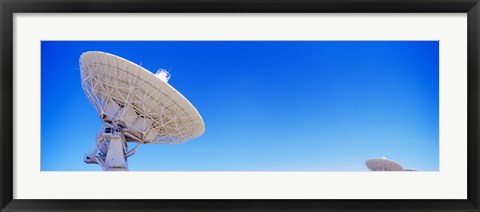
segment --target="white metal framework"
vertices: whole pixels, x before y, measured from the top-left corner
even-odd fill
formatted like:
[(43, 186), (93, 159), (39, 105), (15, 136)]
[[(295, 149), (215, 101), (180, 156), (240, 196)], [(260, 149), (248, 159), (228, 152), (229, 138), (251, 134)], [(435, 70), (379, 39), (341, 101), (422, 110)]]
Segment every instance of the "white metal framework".
[(396, 162), (391, 160), (389, 160), (384, 157), (383, 158), (379, 158), (369, 159), (366, 161), (365, 162), (366, 166), (372, 171), (402, 171), (404, 170), (402, 166)]
[(128, 151), (128, 142), (134, 142), (138, 144), (177, 144), (202, 135), (205, 128), (204, 123), (200, 115), (193, 105), (182, 95), (167, 83), (170, 77), (169, 73), (164, 70), (160, 70), (155, 74), (127, 60), (114, 55), (102, 52), (85, 52), (80, 57), (80, 67), (82, 87), (86, 95), (95, 108), (104, 124), (101, 131), (97, 136), (96, 144), (85, 160), (86, 163), (95, 163), (101, 165), (106, 170), (127, 170), (127, 157), (132, 156), (138, 146)]

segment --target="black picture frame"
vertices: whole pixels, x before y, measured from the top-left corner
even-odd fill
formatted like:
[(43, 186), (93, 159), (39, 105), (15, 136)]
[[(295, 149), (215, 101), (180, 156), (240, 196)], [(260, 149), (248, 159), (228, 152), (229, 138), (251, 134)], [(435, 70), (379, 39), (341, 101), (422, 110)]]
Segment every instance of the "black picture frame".
[[(84, 1), (78, 0), (70, 1), (62, 0), (0, 0), (1, 20), (1, 55), (0, 59), (1, 69), (0, 115), (2, 120), (0, 131), (0, 161), (0, 205), (1, 211), (175, 211), (356, 211), (383, 211), (387, 210), (408, 211), (480, 211), (479, 180), (479, 132), (479, 94), (480, 87), (479, 20), (480, 6), (478, 0), (315, 0), (232, 0), (228, 1), (214, 0), (101, 0)], [(345, 200), (189, 200), (37, 200), (13, 199), (13, 158), (12, 154), (13, 140), (13, 112), (16, 108), (13, 104), (13, 13), (99, 13), (130, 13), (134, 12), (151, 13), (171, 13), (175, 12), (186, 13), (221, 12), (233, 13), (256, 12), (276, 13), (283, 12), (310, 13), (454, 13), (467, 13), (468, 39), (468, 149), (467, 153), (468, 161), (468, 195), (466, 200), (373, 200), (369, 199)]]

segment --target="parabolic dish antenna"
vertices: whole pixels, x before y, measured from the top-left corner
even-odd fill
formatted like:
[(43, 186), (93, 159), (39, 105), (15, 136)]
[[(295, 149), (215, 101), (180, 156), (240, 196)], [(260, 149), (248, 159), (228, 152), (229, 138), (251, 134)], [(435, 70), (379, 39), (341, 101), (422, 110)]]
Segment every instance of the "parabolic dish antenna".
[(394, 161), (384, 158), (372, 158), (374, 159), (369, 159), (365, 161), (366, 166), (372, 171), (403, 171), (403, 167), (401, 165)]
[[(142, 144), (178, 144), (199, 136), (204, 133), (205, 127), (201, 116), (192, 104), (181, 94), (167, 83), (170, 77), (168, 72), (161, 69), (154, 74), (140, 66), (120, 57), (105, 52), (91, 51), (83, 53), (80, 57), (80, 63), (81, 83), (86, 95), (96, 110), (103, 123), (101, 131), (97, 133), (95, 146), (85, 158), (85, 162), (91, 164), (98, 164), (105, 170), (128, 170), (127, 158), (135, 153), (136, 149)], [(137, 143), (135, 147), (129, 150), (128, 143)]]

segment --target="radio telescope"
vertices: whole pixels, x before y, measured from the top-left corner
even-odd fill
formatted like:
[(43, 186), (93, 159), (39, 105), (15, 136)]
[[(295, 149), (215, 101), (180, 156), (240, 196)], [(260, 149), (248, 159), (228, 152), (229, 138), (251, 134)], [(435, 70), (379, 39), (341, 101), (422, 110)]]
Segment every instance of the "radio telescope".
[(370, 171), (403, 171), (403, 167), (399, 164), (398, 163), (388, 159), (384, 157), (380, 158), (377, 158), (369, 159), (366, 161), (365, 162), (366, 166), (368, 167)]
[[(105, 52), (91, 51), (83, 53), (80, 57), (81, 84), (86, 95), (96, 110), (103, 124), (100, 130), (96, 135), (96, 143), (83, 161), (88, 164), (97, 164), (107, 171), (123, 171), (128, 170), (128, 157), (132, 156), (141, 144), (178, 144), (202, 135), (205, 129), (204, 123), (201, 116), (192, 104), (181, 94), (167, 83), (171, 75), (165, 70), (161, 69), (155, 74), (123, 58)], [(129, 144), (137, 145), (129, 149)]]

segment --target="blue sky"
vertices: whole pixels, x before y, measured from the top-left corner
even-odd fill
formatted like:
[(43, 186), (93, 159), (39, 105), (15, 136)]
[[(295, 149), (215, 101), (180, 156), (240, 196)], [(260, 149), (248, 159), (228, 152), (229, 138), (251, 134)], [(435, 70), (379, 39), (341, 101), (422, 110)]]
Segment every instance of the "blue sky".
[(438, 129), (439, 95), (439, 43), (435, 41), (127, 41), (42, 41), (41, 46), (41, 171), (101, 171), (100, 166), (84, 164), (83, 157), (95, 143), (95, 135), (101, 126), (101, 121), (85, 95), (80, 84), (79, 57), (84, 51), (102, 51), (117, 55), (138, 64), (153, 72), (160, 68), (168, 69), (172, 76), (169, 82), (195, 106), (204, 119), (206, 130), (204, 136), (176, 145), (142, 145), (135, 155), (129, 158), (130, 171), (367, 171), (364, 161), (369, 158), (386, 157), (400, 163), (406, 168), (414, 168), (426, 171), (437, 171), (439, 167), (439, 133)]

